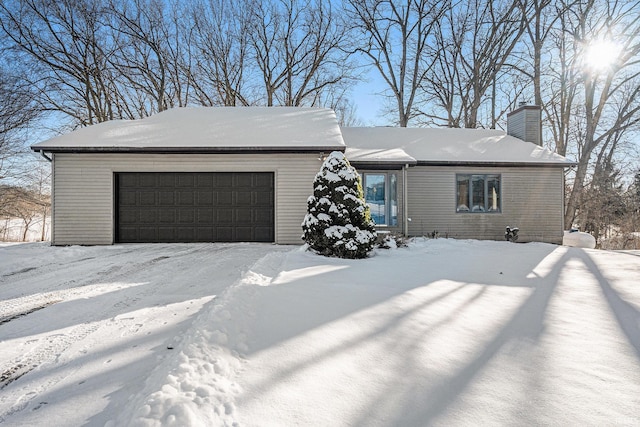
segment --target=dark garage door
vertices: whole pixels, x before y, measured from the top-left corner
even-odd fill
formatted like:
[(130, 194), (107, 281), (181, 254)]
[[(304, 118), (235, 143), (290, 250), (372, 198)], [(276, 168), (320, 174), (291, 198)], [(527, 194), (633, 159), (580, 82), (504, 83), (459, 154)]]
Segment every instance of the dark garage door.
[(274, 173), (116, 173), (116, 241), (123, 243), (146, 242), (274, 242)]

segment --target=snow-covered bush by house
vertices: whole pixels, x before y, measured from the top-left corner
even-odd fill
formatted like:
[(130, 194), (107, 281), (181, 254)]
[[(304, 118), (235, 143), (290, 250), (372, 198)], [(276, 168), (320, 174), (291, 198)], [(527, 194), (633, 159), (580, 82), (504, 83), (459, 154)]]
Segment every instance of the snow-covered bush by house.
[(377, 247), (381, 249), (391, 249), (407, 247), (408, 240), (403, 235), (399, 234), (389, 233), (384, 234), (378, 234)]
[(366, 257), (374, 246), (376, 238), (376, 231), (370, 216), (369, 208), (365, 202), (360, 179), (355, 168), (351, 166), (342, 152), (332, 152), (324, 162), (319, 173), (315, 177), (313, 185), (313, 195), (307, 200), (307, 213), (302, 224), (303, 232), (303, 239), (311, 249), (325, 256), (333, 256), (352, 259)]

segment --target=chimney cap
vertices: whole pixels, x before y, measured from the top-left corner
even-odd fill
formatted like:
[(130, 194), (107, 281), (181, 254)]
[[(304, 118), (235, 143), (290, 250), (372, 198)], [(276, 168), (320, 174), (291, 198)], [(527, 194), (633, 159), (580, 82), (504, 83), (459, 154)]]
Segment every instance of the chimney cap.
[(507, 114), (507, 118), (508, 118), (513, 115), (521, 112), (525, 110), (528, 110), (541, 111), (541, 107), (537, 105), (523, 105), (508, 113)]
[(528, 103), (525, 101), (519, 101), (518, 106), (519, 107), (523, 107), (527, 105)]

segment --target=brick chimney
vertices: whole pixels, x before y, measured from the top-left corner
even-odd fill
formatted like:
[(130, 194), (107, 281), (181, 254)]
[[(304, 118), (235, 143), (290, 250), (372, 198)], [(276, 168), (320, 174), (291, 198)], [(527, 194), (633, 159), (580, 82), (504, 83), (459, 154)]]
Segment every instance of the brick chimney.
[(541, 112), (540, 106), (532, 105), (527, 105), (521, 102), (518, 108), (507, 115), (507, 134), (518, 138), (541, 146), (542, 145)]

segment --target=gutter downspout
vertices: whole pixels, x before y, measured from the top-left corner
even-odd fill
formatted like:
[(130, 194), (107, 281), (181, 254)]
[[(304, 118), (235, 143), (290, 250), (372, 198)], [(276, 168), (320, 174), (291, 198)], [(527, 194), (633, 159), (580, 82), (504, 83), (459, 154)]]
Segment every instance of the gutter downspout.
[(51, 163), (52, 162), (52, 158), (48, 157), (45, 152), (44, 150), (39, 150), (40, 155), (44, 158)]
[(404, 211), (403, 220), (403, 235), (408, 238), (408, 200), (407, 193), (408, 195), (407, 184), (407, 170), (409, 166), (408, 164), (405, 164), (402, 169), (403, 189), (403, 213)]
[[(48, 157), (44, 150), (39, 150), (40, 155), (44, 158), (51, 163), (51, 198), (50, 215), (51, 219), (50, 226), (50, 245), (53, 246), (55, 241), (54, 231), (55, 203), (55, 196), (54, 198), (55, 187), (54, 182), (55, 178), (53, 161), (53, 157)], [(43, 228), (47, 219), (43, 218)]]

